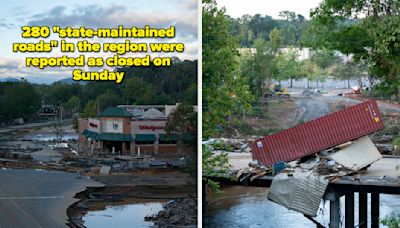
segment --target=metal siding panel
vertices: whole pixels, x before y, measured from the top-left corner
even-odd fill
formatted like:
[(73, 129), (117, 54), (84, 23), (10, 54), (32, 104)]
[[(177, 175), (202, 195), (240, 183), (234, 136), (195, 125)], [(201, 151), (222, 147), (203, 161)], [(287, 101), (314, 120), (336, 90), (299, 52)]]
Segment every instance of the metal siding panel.
[[(289, 161), (297, 159), (306, 155), (312, 154), (317, 152), (366, 135), (381, 129), (384, 127), (379, 110), (375, 101), (371, 100), (334, 113), (332, 113), (286, 130), (262, 138), (250, 144), (253, 155), (261, 164), (270, 165), (280, 161)], [(258, 149), (257, 142), (262, 141), (263, 147)], [(379, 118), (378, 122), (375, 121), (375, 117)]]

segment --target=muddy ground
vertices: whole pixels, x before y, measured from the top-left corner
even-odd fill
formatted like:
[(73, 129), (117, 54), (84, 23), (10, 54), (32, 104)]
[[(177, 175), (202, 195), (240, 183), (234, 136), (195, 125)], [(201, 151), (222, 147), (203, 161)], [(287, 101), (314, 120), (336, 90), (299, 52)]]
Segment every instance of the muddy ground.
[[(32, 170), (54, 170), (75, 173), (105, 184), (105, 187), (97, 188), (89, 188), (83, 192), (77, 193), (76, 198), (81, 200), (73, 205), (67, 211), (70, 218), (69, 225), (75, 227), (80, 227), (83, 223), (82, 217), (89, 211), (103, 210), (108, 206), (124, 205), (147, 201), (167, 202), (172, 200), (197, 199), (196, 179), (185, 171), (185, 163), (188, 158), (180, 156), (136, 157), (120, 159), (113, 157), (93, 157), (77, 153), (76, 132), (70, 123), (66, 123), (64, 127), (64, 138), (61, 143), (55, 143), (53, 122), (48, 124), (19, 126), (15, 128), (9, 127), (0, 130), (0, 168)], [(101, 166), (110, 166), (110, 173), (100, 174)], [(185, 224), (190, 224), (193, 219), (189, 216)], [(177, 208), (178, 213), (186, 213), (185, 210)], [(160, 222), (164, 225), (166, 218), (161, 217)]]

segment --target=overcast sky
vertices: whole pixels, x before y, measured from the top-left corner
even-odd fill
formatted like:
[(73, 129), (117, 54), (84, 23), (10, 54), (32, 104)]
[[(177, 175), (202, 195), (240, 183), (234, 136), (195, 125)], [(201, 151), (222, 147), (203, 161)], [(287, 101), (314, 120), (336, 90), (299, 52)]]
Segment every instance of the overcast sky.
[(225, 6), (226, 10), (226, 13), (232, 17), (236, 18), (246, 14), (253, 15), (258, 14), (271, 16), (276, 19), (279, 18), (279, 12), (287, 10), (288, 11), (292, 11), (302, 15), (307, 18), (309, 18), (310, 9), (317, 7), (322, 0), (244, 0), (216, 0), (219, 7)]
[[(163, 41), (176, 42), (183, 42), (185, 45), (185, 52), (181, 54), (176, 53), (172, 54), (182, 59), (197, 59), (198, 44), (197, 39), (197, 22), (198, 4), (197, 0), (100, 0), (43, 0), (39, 1), (25, 0), (2, 0), (2, 6), (0, 9), (0, 78), (15, 77), (39, 78), (55, 81), (64, 78), (71, 78), (72, 68), (58, 69), (60, 68), (44, 68), (48, 70), (38, 70), (34, 68), (28, 68), (23, 65), (25, 64), (24, 57), (33, 56), (32, 54), (17, 54), (12, 52), (12, 43), (17, 42), (38, 42), (38, 39), (22, 39), (20, 27), (26, 25), (66, 26), (77, 27), (83, 26), (92, 28), (105, 27), (113, 28), (123, 24), (126, 27), (141, 27), (148, 25), (155, 27), (166, 28), (172, 25), (176, 26), (176, 38)], [(50, 55), (55, 56), (59, 56), (63, 54), (57, 51), (53, 51)], [(116, 41), (123, 43), (125, 39), (112, 39)], [(102, 42), (110, 42), (110, 39), (101, 39)], [(144, 40), (135, 40), (138, 42), (144, 42)], [(130, 42), (136, 42), (133, 38)], [(92, 42), (97, 41), (92, 38)]]

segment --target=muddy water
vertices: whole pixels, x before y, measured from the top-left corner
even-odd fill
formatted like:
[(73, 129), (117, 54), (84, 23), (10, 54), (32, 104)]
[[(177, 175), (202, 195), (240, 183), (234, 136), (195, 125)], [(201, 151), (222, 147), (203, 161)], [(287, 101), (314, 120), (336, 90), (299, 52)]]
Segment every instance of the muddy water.
[(143, 227), (152, 227), (154, 223), (143, 221), (146, 216), (155, 214), (162, 210), (163, 203), (159, 202), (152, 202), (150, 203), (144, 203), (128, 205), (118, 206), (112, 206), (106, 207), (106, 209), (102, 211), (91, 211), (83, 217), (84, 225), (89, 228), (103, 228), (116, 227), (120, 228)]
[[(285, 228), (290, 227), (301, 228), (316, 227), (316, 225), (299, 213), (287, 209), (279, 205), (267, 200), (267, 189), (260, 187), (250, 187), (235, 186), (222, 188), (224, 192), (210, 195), (209, 200), (208, 216), (205, 220), (205, 227), (262, 227)], [(380, 200), (380, 218), (384, 218), (387, 215), (400, 212), (400, 196), (388, 195), (382, 194)], [(316, 220), (323, 225), (329, 227), (329, 201), (321, 204)], [(344, 228), (344, 197), (341, 197), (340, 205), (342, 209), (341, 218)], [(355, 224), (358, 224), (358, 213), (355, 209)], [(359, 208), (357, 200), (355, 202), (355, 208)], [(359, 196), (355, 194), (355, 199)]]

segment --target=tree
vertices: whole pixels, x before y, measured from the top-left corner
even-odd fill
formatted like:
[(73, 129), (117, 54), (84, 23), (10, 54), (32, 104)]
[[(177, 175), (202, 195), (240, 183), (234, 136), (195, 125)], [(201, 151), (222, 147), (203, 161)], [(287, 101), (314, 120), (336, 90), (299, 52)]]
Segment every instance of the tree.
[(78, 95), (80, 93), (81, 87), (79, 84), (75, 84), (69, 85), (71, 84), (66, 84), (59, 82), (57, 82), (52, 84), (52, 85), (49, 89), (47, 99), (48, 97), (48, 102), (55, 105), (62, 105), (66, 104), (71, 97), (74, 96)]
[(310, 60), (303, 60), (300, 65), (300, 73), (302, 77), (306, 77), (307, 79), (307, 88), (310, 88), (310, 81), (314, 80), (319, 74), (319, 72), (318, 68), (315, 63)]
[(97, 103), (95, 101), (91, 100), (86, 104), (86, 105), (83, 110), (83, 111), (80, 115), (80, 117), (85, 118), (96, 117), (97, 115)]
[(246, 84), (248, 84), (252, 95), (257, 98), (261, 98), (264, 91), (263, 90), (267, 81), (267, 83), (271, 82), (276, 72), (276, 68), (273, 61), (275, 52), (278, 50), (269, 44), (273, 41), (267, 42), (263, 39), (260, 38), (255, 40), (253, 47), (256, 49), (256, 53), (247, 57), (248, 58), (242, 58), (241, 68), (241, 74), (246, 81)]
[(296, 49), (290, 47), (283, 51), (279, 52), (276, 56), (274, 61), (276, 62), (277, 72), (275, 79), (281, 82), (282, 80), (286, 80), (290, 79), (290, 87), (293, 87), (293, 79), (298, 79), (302, 76), (299, 74), (300, 70), (300, 64), (297, 60), (298, 53), (297, 53)]
[(219, 191), (220, 187), (219, 183), (211, 180), (206, 177), (228, 177), (229, 175), (230, 169), (229, 171), (230, 166), (228, 160), (228, 155), (227, 153), (215, 154), (208, 148), (203, 146), (202, 151), (202, 164), (203, 176), (203, 180), (209, 188), (214, 191)]
[(347, 87), (350, 88), (350, 80), (355, 79), (353, 80), (357, 80), (360, 87), (361, 89), (363, 86), (361, 81), (362, 79), (364, 70), (362, 65), (358, 64), (353, 61), (338, 61), (338, 63), (333, 67), (332, 72), (332, 76), (333, 76), (337, 79), (343, 80), (347, 80)]
[(269, 36), (270, 42), (271, 47), (278, 48), (282, 45), (283, 41), (283, 30), (276, 28), (275, 28), (270, 32)]
[[(185, 103), (180, 103), (177, 107), (172, 113), (168, 115), (165, 127), (165, 130), (169, 136), (171, 133), (177, 133), (179, 136), (179, 142), (183, 143), (188, 137), (192, 137), (195, 139), (188, 141), (194, 150), (197, 140), (193, 137), (197, 135), (197, 113), (192, 105)], [(183, 148), (180, 149), (183, 151)]]
[(75, 96), (71, 96), (66, 104), (63, 106), (68, 109), (73, 111), (71, 112), (76, 112), (78, 111), (79, 113), (80, 107), (80, 101), (79, 97), (78, 97), (74, 95)]
[(3, 95), (0, 101), (0, 115), (3, 115), (6, 121), (12, 120), (16, 118), (29, 118), (38, 111), (40, 107), (40, 103), (41, 99), (39, 94), (35, 90), (34, 86), (25, 81), (9, 83), (4, 89)]
[(121, 90), (122, 90), (123, 98), (127, 105), (128, 104), (151, 104), (151, 101), (153, 101), (155, 96), (155, 89), (152, 85), (145, 82), (142, 79), (138, 78), (130, 78), (125, 80)]
[(108, 107), (111, 106), (116, 106), (121, 104), (125, 102), (121, 101), (121, 97), (115, 92), (109, 89), (98, 96), (97, 95), (96, 101), (97, 101), (99, 106), (99, 110), (103, 110)]
[(197, 113), (192, 105), (185, 103), (180, 103), (177, 107), (167, 118), (165, 130), (169, 136), (173, 133), (178, 133), (179, 137), (178, 143), (180, 152), (183, 152), (184, 141), (185, 142), (192, 147), (193, 154), (192, 155), (190, 161), (186, 166), (189, 173), (193, 176), (197, 176), (197, 130)]
[(365, 61), (370, 67), (369, 71), (379, 72), (378, 76), (384, 81), (390, 84), (397, 85), (397, 99), (400, 99), (400, 74), (399, 70), (400, 60), (400, 31), (398, 27), (400, 20), (399, 8), (400, 2), (389, 0), (385, 1), (373, 0), (326, 0), (310, 14), (315, 22), (307, 39), (314, 41), (315, 44), (333, 50), (338, 50), (345, 54), (353, 53), (356, 61)]
[(244, 84), (238, 73), (237, 65), (237, 56), (238, 54), (234, 40), (228, 30), (228, 23), (223, 9), (218, 9), (214, 0), (204, 0), (203, 5), (202, 24), (203, 75), (203, 137), (206, 138), (216, 134), (217, 126), (223, 127), (229, 124), (228, 119), (233, 113), (250, 108), (251, 95), (246, 84)]
[(337, 60), (337, 57), (333, 51), (325, 49), (321, 49), (319, 50), (315, 50), (311, 58), (311, 61), (313, 61), (317, 67), (314, 72), (319, 74), (313, 74), (314, 78), (315, 79), (317, 83), (317, 87), (319, 86), (319, 82), (325, 80), (329, 73), (328, 68), (334, 64)]

